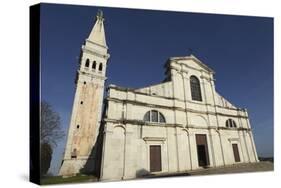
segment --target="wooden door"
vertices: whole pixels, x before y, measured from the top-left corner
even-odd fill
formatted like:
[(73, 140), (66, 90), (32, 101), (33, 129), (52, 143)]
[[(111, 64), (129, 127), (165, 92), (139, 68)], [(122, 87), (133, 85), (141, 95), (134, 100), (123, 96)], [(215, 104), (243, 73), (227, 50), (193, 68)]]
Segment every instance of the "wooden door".
[(199, 166), (207, 166), (207, 159), (206, 150), (204, 145), (197, 145), (197, 146), (198, 162)]
[(198, 165), (204, 167), (209, 165), (209, 160), (208, 147), (206, 135), (202, 134), (196, 134), (197, 153), (198, 159)]
[(235, 162), (240, 162), (240, 158), (238, 149), (238, 145), (236, 144), (232, 144), (233, 151), (234, 155)]
[(162, 170), (161, 159), (161, 146), (159, 145), (151, 145), (150, 148), (150, 171), (153, 172), (161, 171)]

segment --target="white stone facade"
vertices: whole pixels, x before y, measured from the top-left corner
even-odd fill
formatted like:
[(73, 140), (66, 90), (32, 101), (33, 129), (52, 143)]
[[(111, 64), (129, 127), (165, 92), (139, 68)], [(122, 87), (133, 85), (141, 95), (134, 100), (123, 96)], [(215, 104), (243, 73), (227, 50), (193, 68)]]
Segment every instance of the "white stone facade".
[[(108, 88), (107, 107), (105, 122), (104, 139), (101, 172), (101, 179), (105, 180), (135, 178), (142, 175), (142, 173), (150, 173), (149, 145), (161, 145), (161, 163), (162, 167), (160, 171), (153, 173), (170, 173), (191, 170), (200, 168), (198, 162), (198, 154), (195, 135), (200, 134), (206, 135), (207, 141), (209, 163), (208, 167), (214, 167), (239, 163), (258, 162), (255, 146), (247, 112), (245, 109), (240, 109), (235, 107), (216, 92), (213, 77), (214, 72), (196, 58), (192, 56), (171, 58), (167, 62), (166, 66), (168, 74), (165, 82), (161, 84), (135, 90), (133, 89), (122, 88), (112, 85)], [(202, 101), (195, 101), (191, 99), (191, 90), (189, 77), (195, 75), (200, 81), (200, 86), (202, 93)], [(155, 110), (164, 115), (166, 123), (150, 122), (144, 122), (144, 115), (151, 110)], [(240, 161), (235, 162), (232, 144), (237, 144)], [(236, 127), (226, 127), (226, 121), (229, 119), (235, 120)]]
[[(99, 85), (97, 92), (99, 96), (97, 102), (92, 102), (88, 108), (77, 114), (76, 110), (80, 100), (76, 98), (85, 92), (85, 96), (91, 98), (91, 95), (77, 86), (68, 138), (64, 160), (60, 173), (62, 175), (70, 175), (66, 168), (76, 168), (72, 172), (77, 174), (87, 161), (81, 162), (81, 159), (93, 159), (93, 165), (101, 180), (112, 180), (129, 179), (155, 173), (174, 173), (206, 167), (215, 167), (239, 163), (247, 163), (258, 162), (255, 145), (247, 111), (236, 107), (229, 102), (216, 92), (214, 80), (214, 71), (192, 55), (183, 57), (175, 57), (169, 58), (165, 66), (166, 77), (162, 83), (138, 89), (123, 88), (111, 84), (107, 90), (107, 96), (104, 104), (106, 109), (101, 117), (103, 88), (105, 77), (106, 63), (108, 58), (107, 47), (95, 50), (94, 47), (106, 46), (104, 35), (104, 30), (102, 25), (103, 36), (99, 34), (91, 34), (91, 38), (100, 37), (104, 38), (94, 40), (105, 45), (97, 45), (92, 48), (93, 56), (88, 58), (97, 58), (96, 52), (105, 55), (98, 58), (104, 65), (104, 71), (102, 75), (91, 74), (84, 76), (79, 72), (81, 83), (86, 79), (93, 85)], [(83, 116), (92, 128), (80, 137), (91, 135), (92, 141), (78, 147), (85, 147), (100, 148), (100, 152), (88, 153), (85, 158), (81, 156), (74, 159), (70, 157), (71, 148), (73, 148), (73, 136), (76, 129), (76, 119)], [(200, 100), (194, 98), (192, 79), (198, 79), (197, 88), (200, 92)], [(97, 117), (94, 124), (91, 117), (85, 116), (91, 108), (97, 109), (93, 114)]]

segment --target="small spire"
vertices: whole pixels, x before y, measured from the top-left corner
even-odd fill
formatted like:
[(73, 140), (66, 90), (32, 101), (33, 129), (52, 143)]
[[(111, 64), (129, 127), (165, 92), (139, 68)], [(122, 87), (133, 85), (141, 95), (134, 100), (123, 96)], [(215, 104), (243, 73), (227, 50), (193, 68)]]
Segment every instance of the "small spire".
[(97, 13), (96, 18), (95, 24), (88, 38), (88, 40), (103, 46), (106, 47), (107, 47), (106, 43), (104, 27), (104, 19), (102, 10), (99, 9)]
[(97, 16), (96, 14), (97, 19), (104, 20), (103, 15), (103, 13), (101, 9), (98, 9)]

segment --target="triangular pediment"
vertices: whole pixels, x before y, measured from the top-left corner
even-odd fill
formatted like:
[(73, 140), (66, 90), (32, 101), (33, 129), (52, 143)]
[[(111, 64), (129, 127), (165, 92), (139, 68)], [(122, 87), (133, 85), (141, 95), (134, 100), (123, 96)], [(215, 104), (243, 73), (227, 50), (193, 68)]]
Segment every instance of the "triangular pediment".
[(198, 70), (202, 69), (208, 72), (215, 73), (213, 70), (193, 55), (189, 55), (191, 56), (176, 57), (172, 57), (168, 59), (171, 61), (175, 61), (180, 64), (183, 64), (187, 66), (195, 69), (200, 69)]

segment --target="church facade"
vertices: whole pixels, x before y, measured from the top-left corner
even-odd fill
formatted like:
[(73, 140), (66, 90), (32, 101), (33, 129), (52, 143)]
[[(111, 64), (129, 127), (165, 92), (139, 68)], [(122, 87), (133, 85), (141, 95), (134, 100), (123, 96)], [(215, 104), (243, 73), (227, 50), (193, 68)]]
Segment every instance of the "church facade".
[(106, 44), (102, 13), (99, 13), (94, 26), (88, 38), (82, 47), (80, 67), (77, 73), (75, 97), (66, 148), (60, 174), (65, 176), (82, 172), (92, 172), (97, 174), (101, 180), (115, 180), (136, 178), (151, 174), (183, 172), (208, 167), (216, 167), (241, 163), (251, 163), (258, 162), (258, 159), (248, 114), (246, 109), (236, 107), (219, 94), (215, 88), (214, 71), (192, 55), (177, 57), (169, 57), (165, 65), (165, 77), (162, 83), (137, 89), (125, 88), (114, 85), (109, 85), (104, 102), (103, 101), (104, 86), (107, 61), (109, 57), (108, 48)]

